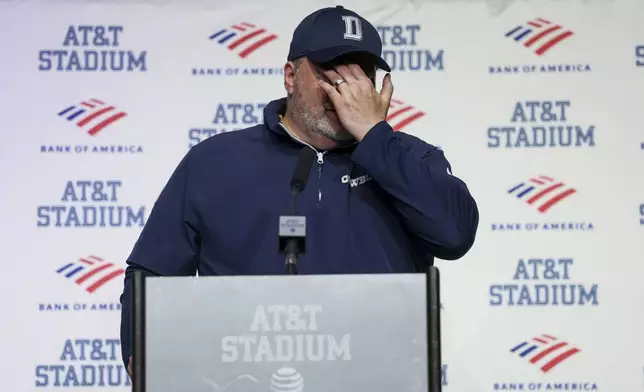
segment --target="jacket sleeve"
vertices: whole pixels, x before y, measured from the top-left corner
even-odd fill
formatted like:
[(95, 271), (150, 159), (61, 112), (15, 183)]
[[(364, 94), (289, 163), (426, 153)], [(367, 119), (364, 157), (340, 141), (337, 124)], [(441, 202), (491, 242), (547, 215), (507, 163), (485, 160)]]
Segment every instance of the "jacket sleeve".
[(417, 240), (422, 247), (435, 257), (446, 260), (456, 260), (465, 255), (473, 245), (478, 227), (479, 217), (477, 204), (469, 192), (465, 183), (451, 174), (451, 167), (441, 150), (411, 135), (394, 131), (386, 121), (381, 121), (370, 130), (360, 142), (352, 154), (352, 159), (358, 164), (389, 194), (393, 197), (395, 206), (409, 231), (415, 234)]
[(198, 267), (199, 241), (196, 216), (188, 198), (190, 185), (189, 178), (188, 155), (179, 164), (173, 173), (154, 204), (147, 221), (127, 260), (123, 292), (120, 297), (121, 309), (121, 324), (120, 328), (121, 348), (123, 360), (126, 367), (132, 352), (131, 309), (132, 274), (136, 270), (142, 270), (146, 276), (186, 276), (195, 275)]

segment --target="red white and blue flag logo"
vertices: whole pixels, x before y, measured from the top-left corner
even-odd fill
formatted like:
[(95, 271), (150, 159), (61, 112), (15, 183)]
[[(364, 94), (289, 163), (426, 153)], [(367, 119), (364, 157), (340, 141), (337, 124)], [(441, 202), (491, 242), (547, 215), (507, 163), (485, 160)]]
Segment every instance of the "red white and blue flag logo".
[(396, 131), (400, 131), (407, 126), (426, 115), (426, 113), (411, 106), (398, 99), (391, 99), (386, 120), (392, 127)]
[(100, 131), (120, 120), (128, 115), (124, 112), (119, 110), (115, 107), (107, 104), (99, 99), (92, 98), (81, 102), (79, 104), (70, 106), (58, 113), (58, 116), (65, 118), (68, 121), (73, 123), (78, 127), (86, 131), (91, 136), (96, 136)]
[(82, 288), (89, 293), (93, 293), (114, 279), (124, 274), (125, 270), (97, 256), (90, 256), (86, 257), (82, 257), (76, 262), (66, 264), (59, 268), (56, 272), (63, 276)]
[(209, 39), (214, 41), (232, 51), (242, 58), (246, 58), (258, 49), (275, 40), (278, 35), (268, 32), (265, 28), (260, 28), (253, 24), (245, 22), (242, 22), (220, 30), (211, 35)]
[(519, 183), (508, 190), (508, 194), (513, 194), (517, 198), (522, 200), (527, 204), (535, 207), (539, 212), (544, 213), (563, 200), (576, 193), (575, 189), (551, 177), (542, 175), (531, 178), (527, 181)]
[(560, 364), (572, 356), (580, 352), (579, 348), (573, 346), (568, 342), (560, 340), (552, 335), (544, 334), (523, 342), (510, 349), (510, 351), (525, 359), (531, 364), (538, 366), (543, 373), (547, 373)]
[(517, 26), (505, 34), (505, 36), (521, 43), (527, 48), (533, 49), (534, 53), (540, 56), (544, 55), (548, 51), (556, 46), (566, 39), (572, 36), (573, 32), (561, 26), (543, 18), (537, 18), (522, 25)]

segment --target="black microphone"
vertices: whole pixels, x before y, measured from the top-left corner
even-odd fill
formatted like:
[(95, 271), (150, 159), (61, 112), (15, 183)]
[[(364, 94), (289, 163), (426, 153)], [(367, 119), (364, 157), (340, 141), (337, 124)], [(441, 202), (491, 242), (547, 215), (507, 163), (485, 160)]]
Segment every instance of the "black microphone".
[(282, 252), (286, 254), (285, 260), (287, 273), (293, 275), (297, 275), (297, 259), (299, 255), (305, 251), (306, 224), (306, 216), (297, 215), (296, 208), (296, 203), (298, 195), (304, 190), (313, 164), (316, 158), (316, 153), (312, 148), (304, 147), (300, 152), (296, 166), (293, 173), (291, 183), (291, 215), (283, 216), (279, 216), (279, 246)]

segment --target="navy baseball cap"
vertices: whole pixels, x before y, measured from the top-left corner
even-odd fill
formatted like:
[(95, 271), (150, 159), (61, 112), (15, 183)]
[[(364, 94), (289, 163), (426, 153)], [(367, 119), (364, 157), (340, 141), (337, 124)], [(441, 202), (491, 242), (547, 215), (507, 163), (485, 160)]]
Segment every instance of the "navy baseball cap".
[(294, 31), (287, 60), (291, 61), (305, 56), (314, 63), (321, 64), (328, 63), (346, 54), (358, 53), (367, 54), (380, 69), (390, 72), (391, 68), (382, 57), (382, 43), (379, 33), (373, 25), (356, 13), (341, 6), (320, 9), (305, 17)]

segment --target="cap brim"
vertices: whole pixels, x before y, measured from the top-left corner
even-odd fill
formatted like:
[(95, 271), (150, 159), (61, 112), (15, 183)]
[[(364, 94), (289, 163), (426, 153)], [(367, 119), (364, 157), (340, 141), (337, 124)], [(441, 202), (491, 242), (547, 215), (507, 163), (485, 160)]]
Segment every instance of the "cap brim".
[(336, 46), (307, 53), (306, 57), (310, 60), (315, 63), (321, 64), (330, 62), (344, 55), (354, 53), (361, 53), (371, 57), (375, 64), (381, 69), (387, 72), (391, 72), (391, 69), (389, 65), (383, 58), (365, 50), (364, 49), (352, 46)]

